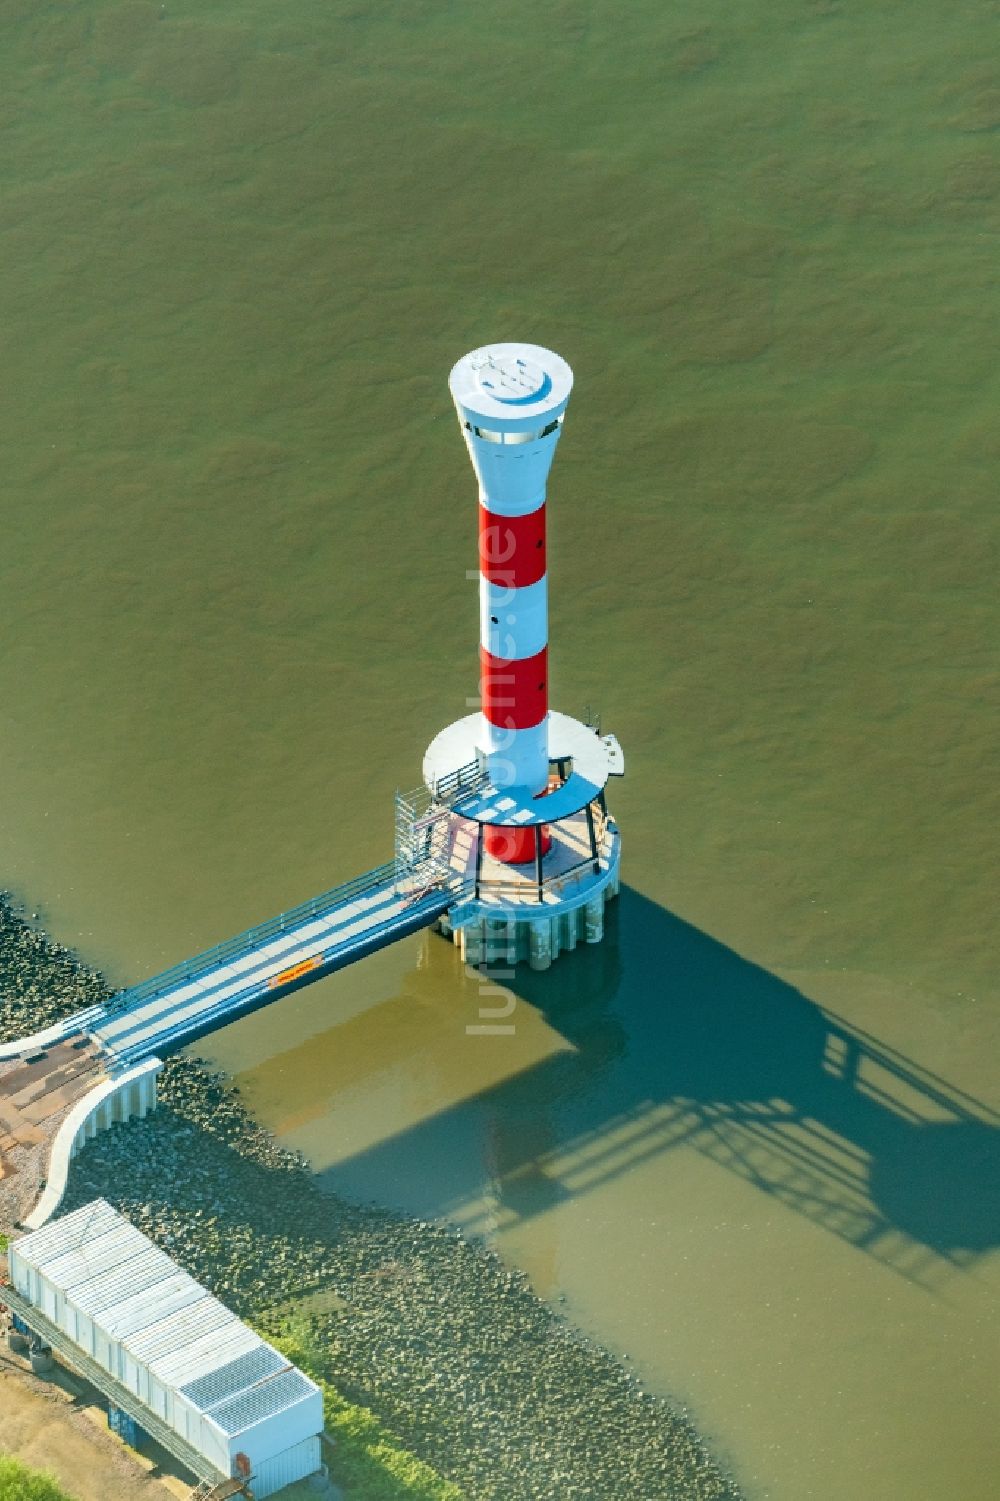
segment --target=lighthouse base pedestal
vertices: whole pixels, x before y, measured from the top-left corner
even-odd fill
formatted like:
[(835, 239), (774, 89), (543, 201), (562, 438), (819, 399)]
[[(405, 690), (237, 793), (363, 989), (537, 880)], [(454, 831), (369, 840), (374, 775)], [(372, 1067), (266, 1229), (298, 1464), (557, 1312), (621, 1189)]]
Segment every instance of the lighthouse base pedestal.
[(464, 900), (439, 918), (437, 930), (451, 938), (465, 963), (475, 967), (527, 963), (533, 970), (546, 970), (560, 954), (574, 950), (578, 944), (597, 944), (604, 938), (605, 905), (619, 893), (620, 841), (616, 832), (597, 873), (588, 871), (557, 896), (547, 894), (542, 901), (506, 901), (483, 894), (480, 899)]

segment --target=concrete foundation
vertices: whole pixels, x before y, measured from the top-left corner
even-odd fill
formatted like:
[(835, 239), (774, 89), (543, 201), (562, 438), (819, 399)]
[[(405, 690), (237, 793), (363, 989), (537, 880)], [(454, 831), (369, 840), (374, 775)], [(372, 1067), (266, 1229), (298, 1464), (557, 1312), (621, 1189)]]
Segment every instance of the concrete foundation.
[(617, 861), (612, 871), (602, 873), (603, 879), (595, 891), (591, 882), (577, 903), (521, 904), (503, 908), (496, 902), (467, 904), (444, 915), (438, 925), (439, 931), (451, 938), (466, 963), (474, 967), (494, 963), (510, 965), (526, 961), (533, 970), (546, 970), (561, 953), (574, 950), (579, 942), (595, 944), (603, 940), (605, 905), (618, 895), (620, 881)]

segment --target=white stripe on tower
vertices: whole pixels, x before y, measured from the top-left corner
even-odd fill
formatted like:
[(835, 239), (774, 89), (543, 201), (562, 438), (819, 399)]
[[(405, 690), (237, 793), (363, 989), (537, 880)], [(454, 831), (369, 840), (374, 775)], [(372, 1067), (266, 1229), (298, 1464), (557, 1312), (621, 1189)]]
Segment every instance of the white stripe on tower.
[[(572, 372), (557, 355), (533, 345), (501, 344), (476, 351), (457, 363), (449, 381), (480, 486), (480, 660), (484, 750), (494, 786), (521, 785), (538, 794), (548, 786), (548, 648), (545, 524), (545, 486), (572, 384)], [(487, 851), (512, 862), (534, 856), (534, 830), (497, 830), (487, 832)]]

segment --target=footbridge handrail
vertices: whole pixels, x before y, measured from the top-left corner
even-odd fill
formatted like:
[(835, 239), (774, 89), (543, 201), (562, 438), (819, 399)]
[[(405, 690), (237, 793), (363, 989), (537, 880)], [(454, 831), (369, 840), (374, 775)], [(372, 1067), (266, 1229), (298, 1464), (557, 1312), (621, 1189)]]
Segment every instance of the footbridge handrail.
[(133, 986), (122, 989), (107, 1002), (106, 1012), (114, 1013), (171, 990), (186, 980), (217, 967), (227, 959), (245, 956), (274, 936), (300, 925), (311, 917), (321, 916), (354, 897), (397, 879), (396, 862), (389, 862), (286, 911)]
[[(268, 981), (257, 976), (239, 990), (228, 993), (219, 1005), (205, 1007), (197, 1016), (173, 1025), (167, 1020), (158, 1028), (153, 1039), (138, 1045), (126, 1043), (120, 1046), (103, 1038), (104, 1051), (110, 1058), (114, 1069), (131, 1069), (151, 1053), (167, 1056), (191, 1037), (192, 1033), (203, 1029), (206, 1020), (213, 1021), (213, 1030), (221, 1018), (233, 1018), (245, 1003), (267, 992)], [(442, 893), (447, 892), (447, 903), (457, 899), (465, 892), (464, 886), (436, 879), (429, 886), (406, 899), (402, 913), (392, 921), (379, 925), (380, 946), (414, 930), (415, 919), (422, 925), (440, 912), (444, 903)], [(345, 945), (338, 943), (325, 957), (325, 962), (309, 972), (309, 978), (328, 973), (336, 951), (344, 952)], [(357, 953), (357, 941), (346, 945)]]

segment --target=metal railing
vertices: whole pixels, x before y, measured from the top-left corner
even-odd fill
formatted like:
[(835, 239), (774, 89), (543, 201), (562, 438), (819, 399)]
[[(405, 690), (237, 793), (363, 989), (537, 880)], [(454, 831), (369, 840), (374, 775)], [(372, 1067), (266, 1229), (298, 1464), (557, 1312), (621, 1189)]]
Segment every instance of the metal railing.
[[(165, 1056), (196, 1034), (223, 1025), (268, 991), (268, 981), (258, 974), (238, 991), (228, 990), (214, 1001), (206, 997), (195, 1014), (190, 1014), (178, 1023), (171, 1024), (169, 1013), (157, 1019), (139, 1039), (103, 1043), (104, 1052), (111, 1060), (114, 1074), (130, 1068), (154, 1053)], [(383, 916), (377, 925), (322, 947), (322, 962), (303, 976), (303, 984), (329, 973), (337, 958), (347, 954), (359, 958), (414, 930), (415, 919), (427, 924), (460, 894), (459, 881), (449, 882), (436, 874), (429, 877), (426, 885), (400, 900), (398, 914), (387, 919)]]
[(597, 873), (601, 861), (607, 859), (611, 850), (611, 841), (607, 836), (610, 817), (596, 799), (590, 806), (594, 829), (594, 849), (568, 867), (548, 875), (544, 873), (540, 882), (530, 881), (523, 877), (519, 880), (495, 879), (481, 873), (476, 883), (476, 895), (508, 895), (523, 896), (527, 886), (538, 892), (539, 898), (544, 894), (557, 895), (564, 886), (575, 883), (586, 871)]
[(423, 819), (446, 815), (447, 810), (469, 794), (483, 791), (490, 786), (486, 765), (478, 759), (461, 766), (434, 784), (433, 789), (421, 787), (407, 794), (396, 793), (396, 859), (282, 913), (112, 996), (104, 1008), (104, 1015), (114, 1015), (172, 991), (187, 981), (213, 971), (228, 960), (245, 957), (273, 938), (301, 926), (311, 918), (328, 915), (338, 907), (381, 886), (398, 885), (407, 876), (428, 869), (428, 889), (439, 879), (447, 880), (441, 852), (430, 838), (426, 844), (414, 836)]
[(488, 786), (488, 778), (484, 766), (477, 760), (460, 767), (429, 788), (424, 784), (404, 793), (397, 791), (395, 795), (395, 831), (396, 875), (398, 884), (413, 874), (424, 877), (427, 888), (440, 883), (455, 885), (455, 878), (449, 871), (449, 843), (448, 834), (451, 809), (461, 798)]
[(433, 795), (436, 801), (450, 804), (471, 793), (480, 791), (489, 785), (489, 777), (486, 765), (478, 760), (474, 760), (434, 782)]
[(523, 896), (526, 889), (551, 894), (558, 894), (562, 887), (576, 881), (586, 871), (594, 872), (595, 861), (593, 856), (588, 856), (555, 875), (544, 876), (541, 883), (524, 879), (520, 881), (500, 880), (493, 880), (483, 876), (478, 883), (480, 896), (500, 895)]
[(242, 957), (254, 951), (271, 938), (298, 927), (313, 917), (326, 915), (353, 898), (395, 881), (397, 871), (396, 862), (389, 862), (326, 892), (160, 973), (146, 981), (118, 992), (107, 1004), (107, 1013), (115, 1013), (170, 991), (187, 980), (217, 968), (228, 959)]

